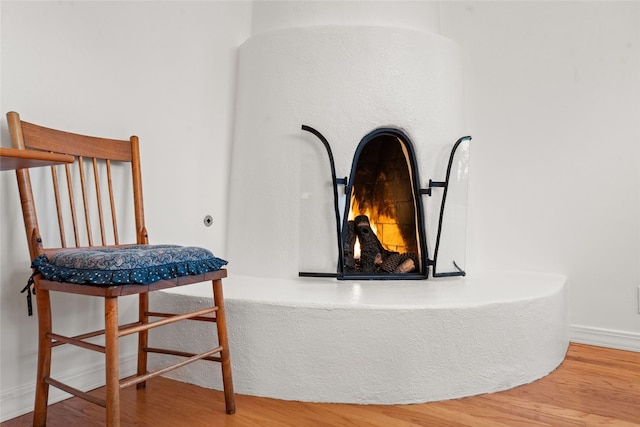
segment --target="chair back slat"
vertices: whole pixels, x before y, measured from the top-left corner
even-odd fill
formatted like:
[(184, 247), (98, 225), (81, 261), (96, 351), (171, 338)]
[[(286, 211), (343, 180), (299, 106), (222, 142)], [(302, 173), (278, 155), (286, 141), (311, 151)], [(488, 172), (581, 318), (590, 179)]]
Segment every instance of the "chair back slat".
[(73, 228), (75, 245), (76, 247), (80, 247), (80, 241), (76, 211), (75, 203), (75, 199), (73, 187), (71, 169), (70, 165), (66, 164), (65, 167), (68, 194), (69, 202), (69, 214), (71, 215), (71, 219)]
[(64, 222), (62, 213), (62, 209), (57, 172), (56, 165), (51, 166), (51, 170), (53, 187), (56, 206), (57, 217), (60, 236), (61, 245), (62, 249), (67, 247), (66, 242), (66, 238), (64, 226)]
[(88, 197), (86, 184), (84, 164), (84, 158), (81, 156), (78, 157), (78, 162), (80, 174), (81, 191), (82, 195), (84, 213), (85, 223), (87, 233), (88, 245), (93, 246), (92, 230), (88, 204)]
[[(65, 132), (21, 121), (17, 113), (9, 112), (7, 116), (14, 148), (69, 154), (76, 158), (74, 164), (64, 164), (65, 178), (61, 174), (62, 166), (52, 166), (50, 174), (38, 175), (34, 172), (33, 188), (29, 169), (17, 170), (19, 188), (30, 251), (32, 258), (44, 253), (52, 253), (62, 248), (75, 247), (81, 248), (97, 246), (104, 247), (147, 242), (143, 204), (138, 139), (134, 136), (127, 140), (110, 139)], [(41, 188), (44, 180), (50, 180), (53, 188)], [(50, 209), (35, 210), (42, 205), (50, 205)], [(39, 227), (52, 228), (53, 234), (49, 231)], [(108, 207), (103, 197), (109, 197)], [(66, 178), (66, 192), (62, 187)], [(52, 217), (45, 221), (45, 214)], [(73, 229), (73, 244), (70, 235)], [(58, 245), (56, 233), (60, 236)], [(121, 230), (121, 224), (127, 225)], [(53, 216), (54, 208), (57, 213)]]
[(114, 239), (114, 244), (119, 245), (119, 238), (117, 222), (116, 210), (114, 197), (111, 168), (111, 161), (107, 159), (105, 162), (106, 163), (107, 177), (107, 181), (109, 193), (109, 198), (110, 202), (112, 223)]
[(100, 181), (98, 171), (98, 160), (94, 157), (92, 161), (94, 176), (94, 180), (96, 193), (97, 205), (100, 228), (101, 243), (103, 246), (106, 245), (105, 233), (104, 218), (102, 204), (100, 186)]

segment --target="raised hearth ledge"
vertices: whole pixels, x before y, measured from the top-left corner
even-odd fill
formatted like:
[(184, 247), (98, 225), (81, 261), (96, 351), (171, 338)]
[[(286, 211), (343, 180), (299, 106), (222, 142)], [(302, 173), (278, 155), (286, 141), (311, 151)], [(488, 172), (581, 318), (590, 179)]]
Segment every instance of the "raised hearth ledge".
[[(231, 270), (224, 286), (235, 389), (237, 393), (291, 400), (371, 404), (403, 404), (442, 400), (503, 390), (534, 381), (553, 371), (564, 359), (568, 345), (566, 278), (559, 275), (518, 272), (493, 272), (461, 278), (432, 279), (425, 281), (345, 281), (307, 278), (283, 279), (234, 276)], [(197, 306), (202, 298), (211, 296), (210, 285), (199, 290), (172, 290), (171, 299), (160, 293), (152, 301), (153, 306), (171, 310), (182, 310)], [(169, 374), (174, 379), (207, 387), (222, 388), (218, 370), (203, 361)], [(202, 350), (206, 349), (206, 324), (195, 334), (177, 328), (163, 334), (151, 334), (152, 340), (169, 340), (176, 348)], [(161, 365), (163, 356), (151, 355), (152, 367)]]

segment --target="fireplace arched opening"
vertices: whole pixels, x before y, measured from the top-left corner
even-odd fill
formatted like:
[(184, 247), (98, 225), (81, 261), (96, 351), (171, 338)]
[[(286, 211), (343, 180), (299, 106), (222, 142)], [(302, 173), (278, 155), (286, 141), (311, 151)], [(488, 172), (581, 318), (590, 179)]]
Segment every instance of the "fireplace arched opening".
[(414, 147), (408, 136), (402, 130), (391, 128), (379, 128), (369, 133), (362, 139), (355, 152), (346, 190), (346, 203), (342, 227), (342, 279), (425, 279), (428, 275), (428, 258), (420, 187)]

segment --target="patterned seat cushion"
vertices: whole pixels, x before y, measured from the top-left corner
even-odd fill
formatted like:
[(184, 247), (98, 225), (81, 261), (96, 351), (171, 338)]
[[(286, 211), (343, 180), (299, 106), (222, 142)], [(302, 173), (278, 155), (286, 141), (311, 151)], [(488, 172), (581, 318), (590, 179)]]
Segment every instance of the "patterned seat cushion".
[(216, 257), (207, 249), (196, 247), (187, 247), (172, 245), (135, 245), (119, 248), (103, 248), (63, 251), (50, 256), (42, 255), (33, 260), (32, 267), (47, 280), (80, 284), (107, 285), (141, 284), (150, 284), (156, 281), (190, 275), (195, 275), (218, 270), (228, 263), (224, 260)]

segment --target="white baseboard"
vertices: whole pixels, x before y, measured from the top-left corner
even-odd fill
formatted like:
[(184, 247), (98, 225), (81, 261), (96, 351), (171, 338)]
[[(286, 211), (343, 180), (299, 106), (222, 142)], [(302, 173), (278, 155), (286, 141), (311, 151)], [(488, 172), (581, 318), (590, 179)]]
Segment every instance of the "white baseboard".
[[(0, 395), (0, 423), (29, 412), (33, 411), (33, 407), (35, 392), (35, 383), (20, 386), (4, 391)], [(92, 390), (104, 386), (105, 382), (104, 365), (103, 363), (79, 369), (71, 370), (56, 376), (56, 379), (84, 391)], [(135, 354), (124, 357), (120, 360), (120, 372), (122, 377), (133, 375), (136, 371), (137, 356)], [(54, 387), (50, 387), (49, 398), (49, 405), (66, 399), (73, 396)]]
[(569, 326), (569, 338), (571, 342), (624, 350), (640, 352), (640, 333), (637, 333), (599, 328), (574, 325)]

